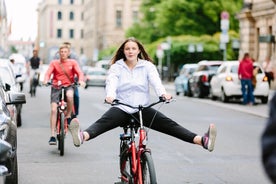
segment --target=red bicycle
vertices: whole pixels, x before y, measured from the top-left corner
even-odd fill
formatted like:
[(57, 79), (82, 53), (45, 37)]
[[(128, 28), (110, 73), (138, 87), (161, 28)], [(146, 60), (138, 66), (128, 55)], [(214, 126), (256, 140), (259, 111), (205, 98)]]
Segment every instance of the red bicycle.
[[(120, 170), (121, 175), (120, 177), (121, 181), (114, 184), (156, 184), (157, 182), (155, 169), (153, 161), (151, 154), (151, 150), (147, 147), (148, 133), (146, 129), (143, 124), (143, 120), (142, 111), (147, 108), (149, 108), (157, 104), (162, 103), (169, 103), (164, 98), (160, 97), (158, 101), (153, 103), (146, 107), (139, 105), (138, 107), (134, 107), (130, 105), (119, 102), (121, 101), (116, 100), (111, 104), (112, 106), (117, 105), (123, 105), (134, 109), (138, 109), (139, 117), (138, 121), (135, 117), (131, 117), (129, 123), (123, 127), (123, 132), (120, 136)], [(135, 138), (139, 138), (139, 142), (137, 143), (135, 142)]]
[[(68, 131), (68, 123), (66, 117), (65, 119), (65, 115), (67, 108), (66, 95), (66, 91), (64, 86), (57, 87), (61, 89), (61, 92), (59, 96), (59, 100), (57, 108), (57, 114), (56, 129), (58, 145), (58, 149), (60, 152), (60, 156), (63, 156), (64, 154), (65, 141), (65, 137)], [(72, 84), (73, 86), (77, 86), (76, 84)], [(74, 113), (74, 105), (73, 107), (73, 115)], [(48, 83), (48, 85), (53, 85), (50, 83)]]

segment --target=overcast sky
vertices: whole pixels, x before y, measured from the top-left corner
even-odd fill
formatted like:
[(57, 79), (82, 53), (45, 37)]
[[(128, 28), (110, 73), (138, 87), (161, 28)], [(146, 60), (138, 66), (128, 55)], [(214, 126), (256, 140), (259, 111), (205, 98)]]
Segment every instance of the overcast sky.
[(43, 0), (5, 0), (7, 10), (8, 18), (8, 23), (12, 22), (12, 34), (10, 37), (11, 40), (20, 40), (21, 38), (24, 40), (29, 40), (30, 37), (33, 41), (35, 39), (37, 32), (37, 13), (36, 11), (38, 3), (42, 1)]

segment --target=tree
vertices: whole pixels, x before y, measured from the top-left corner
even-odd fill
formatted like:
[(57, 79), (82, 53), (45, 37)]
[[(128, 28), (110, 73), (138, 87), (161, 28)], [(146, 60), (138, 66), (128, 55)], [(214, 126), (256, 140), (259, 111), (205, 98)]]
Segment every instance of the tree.
[(194, 35), (196, 36), (205, 34), (212, 35), (220, 31), (220, 15), (222, 11), (228, 11), (230, 15), (230, 29), (238, 32), (239, 25), (238, 20), (235, 19), (235, 14), (241, 10), (243, 0), (231, 0), (227, 1), (221, 0), (211, 0), (207, 1), (203, 0), (192, 0), (194, 1), (186, 0), (144, 0), (141, 6), (141, 11), (144, 17), (140, 22), (132, 26), (127, 32), (127, 36), (134, 36), (145, 43), (149, 43), (163, 37), (169, 36), (186, 35)]

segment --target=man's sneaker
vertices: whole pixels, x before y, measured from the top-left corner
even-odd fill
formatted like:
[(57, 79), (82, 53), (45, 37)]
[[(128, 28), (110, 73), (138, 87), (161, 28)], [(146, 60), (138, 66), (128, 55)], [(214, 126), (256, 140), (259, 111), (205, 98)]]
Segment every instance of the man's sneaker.
[(56, 145), (57, 143), (56, 138), (52, 136), (51, 138), (50, 136), (49, 145)]
[(202, 138), (202, 144), (204, 148), (210, 151), (210, 152), (214, 150), (215, 141), (217, 132), (216, 128), (214, 124), (210, 124), (209, 127), (208, 131), (205, 134)]
[(77, 118), (73, 118), (75, 119), (72, 119), (69, 126), (68, 125), (69, 130), (71, 133), (73, 140), (73, 142), (76, 147), (79, 147), (83, 142), (83, 136), (81, 131), (80, 130), (79, 122)]

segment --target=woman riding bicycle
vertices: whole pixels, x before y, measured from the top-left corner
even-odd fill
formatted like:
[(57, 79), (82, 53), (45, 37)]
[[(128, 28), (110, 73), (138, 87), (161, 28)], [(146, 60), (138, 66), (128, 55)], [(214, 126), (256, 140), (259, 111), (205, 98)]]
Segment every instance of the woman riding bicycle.
[[(112, 60), (112, 64), (109, 71), (106, 83), (106, 102), (111, 103), (116, 99), (126, 104), (133, 106), (139, 106), (137, 105), (148, 106), (150, 99), (150, 85), (152, 86), (158, 96), (161, 96), (167, 100), (169, 100), (173, 97), (167, 93), (162, 83), (157, 70), (155, 66), (140, 42), (133, 38), (129, 38), (120, 46)], [(208, 131), (204, 136), (200, 136), (186, 129), (160, 112), (152, 108), (143, 110), (144, 125), (155, 130), (175, 137), (187, 142), (197, 144), (210, 151), (213, 151), (216, 134), (216, 129), (214, 124), (210, 124)], [(100, 119), (83, 131), (74, 132), (79, 134), (79, 146), (84, 140), (87, 141), (94, 138), (103, 133), (119, 126), (120, 126), (129, 121), (129, 114), (137, 115), (137, 111), (130, 108), (127, 108), (121, 105), (111, 107)], [(79, 123), (77, 119), (73, 119), (71, 123), (79, 127)], [(152, 120), (155, 114), (157, 113), (153, 121)]]
[[(77, 75), (81, 86), (85, 86), (85, 83), (83, 81), (84, 76), (83, 75), (76, 60), (67, 58), (70, 54), (70, 49), (68, 45), (62, 44), (59, 49), (60, 59), (56, 59), (51, 62), (47, 71), (44, 78), (44, 84), (46, 85), (50, 79), (51, 74), (53, 76), (52, 80), (51, 97), (51, 115), (50, 119), (51, 135), (49, 142), (50, 145), (56, 145), (56, 131), (55, 133), (57, 114), (57, 105), (59, 99), (59, 95), (61, 91), (61, 86), (64, 86), (66, 91), (67, 110), (65, 118), (70, 118), (73, 110), (73, 100), (74, 90), (72, 85), (74, 82), (74, 76)], [(77, 141), (76, 136), (72, 134), (74, 143)], [(74, 129), (74, 126), (69, 125), (69, 130)]]

